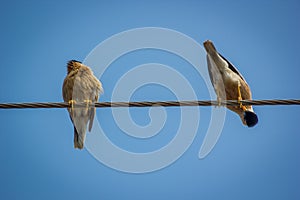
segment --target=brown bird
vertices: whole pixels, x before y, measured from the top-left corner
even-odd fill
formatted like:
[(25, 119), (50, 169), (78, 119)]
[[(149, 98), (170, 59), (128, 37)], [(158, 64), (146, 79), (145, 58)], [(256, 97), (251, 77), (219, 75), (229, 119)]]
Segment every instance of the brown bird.
[[(98, 101), (99, 94), (103, 92), (102, 84), (93, 74), (92, 70), (87, 66), (76, 60), (72, 60), (67, 63), (67, 75), (64, 80), (62, 89), (62, 93), (64, 101), (70, 103), (70, 108), (68, 108), (69, 115), (72, 122), (74, 126), (74, 147), (76, 148), (83, 149), (86, 133), (87, 125), (89, 122), (88, 130), (91, 131), (96, 110), (96, 107), (89, 107), (90, 104)], [(81, 103), (84, 102), (88, 105), (85, 107), (74, 107), (74, 103)]]
[(252, 96), (250, 88), (246, 81), (239, 71), (225, 58), (221, 54), (217, 52), (216, 48), (210, 40), (208, 40), (203, 43), (207, 53), (207, 59), (208, 69), (211, 81), (217, 95), (218, 101), (220, 105), (221, 100), (238, 100), (241, 104), (238, 106), (227, 106), (227, 108), (239, 115), (244, 125), (247, 125), (248, 127), (252, 127), (256, 125), (258, 121), (257, 115), (255, 114), (251, 105), (242, 106), (241, 100), (251, 100)]

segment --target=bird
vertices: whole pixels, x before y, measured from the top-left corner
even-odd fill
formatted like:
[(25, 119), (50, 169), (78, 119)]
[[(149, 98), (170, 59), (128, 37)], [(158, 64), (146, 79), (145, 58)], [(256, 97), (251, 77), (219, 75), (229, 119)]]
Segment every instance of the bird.
[[(88, 131), (91, 131), (96, 110), (96, 108), (90, 106), (93, 102), (98, 102), (99, 95), (103, 93), (102, 83), (95, 77), (90, 67), (87, 66), (76, 60), (70, 60), (67, 64), (67, 74), (63, 82), (62, 91), (63, 100), (69, 104), (68, 111), (69, 115), (74, 127), (74, 148), (83, 149), (86, 135), (87, 123), (88, 125)], [(76, 103), (82, 103), (84, 102), (86, 103), (86, 107), (76, 107)]]
[(243, 124), (249, 127), (255, 126), (258, 122), (258, 118), (251, 105), (242, 105), (241, 100), (252, 100), (252, 94), (249, 86), (245, 79), (233, 64), (230, 62), (217, 51), (212, 41), (206, 40), (203, 44), (207, 54), (206, 56), (208, 69), (209, 74), (211, 82), (213, 86), (217, 96), (218, 105), (221, 105), (221, 100), (236, 100), (239, 102), (239, 106), (225, 106), (230, 110), (238, 114), (240, 117)]

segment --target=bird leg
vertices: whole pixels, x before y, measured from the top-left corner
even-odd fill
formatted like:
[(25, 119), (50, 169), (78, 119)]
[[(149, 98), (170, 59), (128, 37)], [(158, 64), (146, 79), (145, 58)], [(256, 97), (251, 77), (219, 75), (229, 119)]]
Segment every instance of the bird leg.
[(72, 112), (74, 108), (74, 104), (77, 102), (74, 100), (69, 100), (68, 103), (71, 108)]
[(92, 105), (92, 101), (88, 99), (89, 100), (84, 100), (84, 101), (86, 104), (86, 110), (87, 112), (90, 106), (91, 103)]
[(240, 81), (238, 81), (238, 100), (239, 106), (244, 112), (246, 109), (246, 107), (242, 105), (241, 99), (242, 101), (241, 88), (240, 90), (241, 86)]
[(76, 104), (76, 101), (71, 99), (71, 100), (68, 101), (69, 107), (71, 107), (71, 109), (70, 114), (72, 118), (74, 113), (74, 111), (73, 113), (74, 109), (74, 104)]

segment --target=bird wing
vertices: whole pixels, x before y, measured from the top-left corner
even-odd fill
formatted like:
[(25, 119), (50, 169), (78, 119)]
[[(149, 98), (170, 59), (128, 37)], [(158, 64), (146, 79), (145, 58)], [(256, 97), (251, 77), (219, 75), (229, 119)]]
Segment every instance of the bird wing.
[(220, 73), (218, 69), (215, 65), (214, 62), (211, 62), (209, 57), (207, 54), (207, 62), (209, 75), (213, 86), (215, 87), (216, 86), (218, 81), (218, 77), (216, 77), (221, 75), (219, 75)]
[(73, 93), (70, 93), (69, 90), (70, 90), (69, 86), (70, 84), (71, 86), (70, 81), (67, 76), (64, 80), (63, 84), (62, 93), (63, 98), (65, 102), (69, 102), (67, 101), (71, 100), (72, 96), (69, 95)]
[[(96, 108), (94, 107), (92, 108), (90, 108), (89, 119), (89, 128), (88, 126), (89, 133), (91, 131), (93, 124), (95, 114), (96, 110)], [(92, 101), (97, 102), (98, 100), (99, 95), (97, 94), (96, 93), (95, 99)]]
[(238, 72), (237, 68), (233, 67), (235, 66), (223, 56), (219, 53), (218, 53), (228, 64), (229, 69), (239, 76), (240, 76), (241, 79), (245, 81), (244, 77), (243, 77), (239, 71)]
[(225, 87), (224, 84), (222, 76), (218, 68), (213, 60), (212, 61), (209, 55), (207, 55), (207, 60), (208, 70), (211, 82), (216, 93), (218, 97), (218, 98), (225, 99), (226, 99)]
[[(98, 102), (99, 96), (99, 95), (103, 93), (103, 90), (101, 82), (92, 74), (91, 78), (91, 82), (93, 86), (92, 87), (90, 99), (93, 101), (91, 102)], [(95, 115), (96, 111), (96, 107), (92, 107), (91, 109), (90, 107), (89, 118), (89, 126), (88, 128), (89, 132), (90, 132), (92, 128)]]
[[(62, 91), (64, 102), (70, 102), (68, 101), (72, 100), (73, 87), (74, 81), (73, 77), (70, 76), (70, 75), (66, 75), (68, 76), (64, 79)], [(69, 107), (68, 110), (71, 118), (72, 119), (73, 114), (71, 109)]]

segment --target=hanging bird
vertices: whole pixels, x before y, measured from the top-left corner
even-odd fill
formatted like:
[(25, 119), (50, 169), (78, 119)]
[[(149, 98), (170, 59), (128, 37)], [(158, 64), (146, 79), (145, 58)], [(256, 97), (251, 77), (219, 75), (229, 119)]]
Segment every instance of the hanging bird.
[[(68, 111), (72, 122), (74, 126), (74, 148), (83, 149), (86, 133), (87, 125), (89, 122), (88, 130), (91, 131), (96, 110), (96, 107), (89, 107), (90, 104), (98, 101), (99, 94), (103, 92), (102, 84), (93, 74), (91, 69), (80, 62), (75, 60), (72, 60), (67, 63), (67, 75), (64, 80), (62, 90), (63, 97), (64, 101), (70, 104)], [(81, 103), (85, 102), (87, 106), (85, 107), (74, 107), (74, 103)]]
[(207, 59), (208, 69), (211, 81), (217, 95), (217, 99), (220, 106), (221, 100), (238, 100), (241, 104), (238, 106), (227, 106), (227, 108), (239, 115), (244, 125), (247, 125), (248, 127), (252, 127), (256, 125), (258, 121), (257, 115), (255, 114), (251, 105), (242, 105), (241, 100), (251, 100), (252, 96), (250, 88), (243, 76), (239, 72), (230, 62), (219, 53), (217, 51), (212, 41), (208, 40), (204, 42), (204, 46), (207, 53)]

